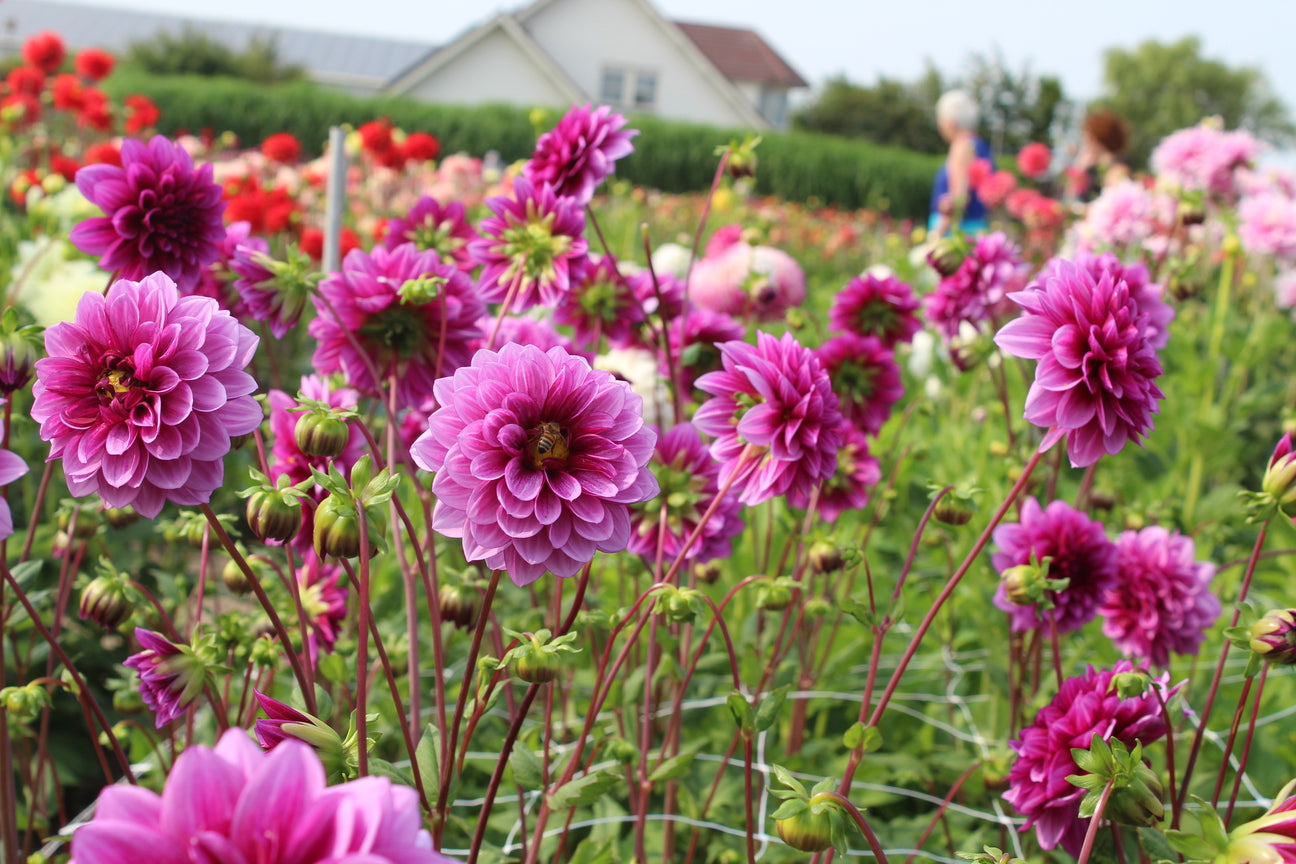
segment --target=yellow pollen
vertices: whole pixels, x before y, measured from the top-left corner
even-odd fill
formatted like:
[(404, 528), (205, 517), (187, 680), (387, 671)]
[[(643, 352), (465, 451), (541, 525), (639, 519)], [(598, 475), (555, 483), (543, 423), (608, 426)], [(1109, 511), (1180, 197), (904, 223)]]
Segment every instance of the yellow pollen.
[(128, 392), (131, 389), (130, 378), (129, 374), (122, 370), (112, 370), (107, 374), (107, 379), (114, 392), (119, 394)]

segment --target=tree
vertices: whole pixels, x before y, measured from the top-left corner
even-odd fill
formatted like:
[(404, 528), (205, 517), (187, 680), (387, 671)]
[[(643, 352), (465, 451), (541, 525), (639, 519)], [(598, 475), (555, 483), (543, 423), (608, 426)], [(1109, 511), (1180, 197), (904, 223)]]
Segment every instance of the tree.
[(194, 29), (186, 27), (179, 35), (161, 29), (150, 40), (133, 42), (127, 52), (126, 62), (154, 75), (181, 75), (186, 74), (242, 78), (262, 83), (272, 83), (300, 79), (304, 75), (300, 67), (283, 65), (278, 58), (277, 48), (273, 39), (254, 38), (240, 53)]
[(1034, 141), (1051, 143), (1055, 122), (1068, 105), (1060, 80), (1054, 76), (1033, 74), (1028, 64), (1014, 74), (997, 49), (992, 56), (972, 53), (965, 64), (968, 70), (960, 85), (976, 98), (981, 110), (981, 133), (996, 154), (1014, 154), (1026, 144)]
[[(912, 86), (880, 75), (875, 84), (868, 86), (853, 84), (841, 76), (828, 80), (817, 100), (794, 117), (794, 128), (850, 137), (863, 137), (880, 144), (896, 146), (927, 153), (940, 153), (947, 149), (937, 130), (932, 112), (934, 98), (929, 99), (923, 82)], [(939, 73), (929, 69), (927, 81), (932, 73), (938, 77), (936, 89), (939, 96)]]
[(1264, 140), (1281, 145), (1292, 141), (1296, 133), (1283, 104), (1273, 93), (1261, 68), (1252, 66), (1232, 68), (1220, 61), (1201, 57), (1201, 41), (1193, 35), (1167, 45), (1150, 39), (1131, 51), (1114, 46), (1104, 52), (1104, 94), (1100, 102), (1125, 117), (1131, 128), (1131, 141), (1127, 156), (1135, 167), (1145, 166), (1152, 150), (1161, 138), (1173, 131), (1193, 125), (1210, 116), (1219, 116), (1227, 128), (1244, 128)]

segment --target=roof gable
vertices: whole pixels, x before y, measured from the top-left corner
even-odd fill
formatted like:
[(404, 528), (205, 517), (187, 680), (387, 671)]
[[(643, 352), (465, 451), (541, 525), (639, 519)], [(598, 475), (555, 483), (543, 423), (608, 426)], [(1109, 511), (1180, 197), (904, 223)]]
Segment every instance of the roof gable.
[(782, 85), (789, 87), (806, 87), (807, 83), (759, 34), (750, 29), (683, 22), (672, 22), (729, 80)]

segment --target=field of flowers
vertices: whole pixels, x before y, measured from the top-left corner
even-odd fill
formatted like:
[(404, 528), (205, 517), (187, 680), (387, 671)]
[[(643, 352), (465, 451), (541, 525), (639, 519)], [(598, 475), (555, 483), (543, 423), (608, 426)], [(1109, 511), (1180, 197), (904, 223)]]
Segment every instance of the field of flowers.
[[(1256, 140), (1204, 123), (1163, 140), (1149, 175), (1106, 188), (1087, 209), (1069, 204), (1075, 182), (1033, 144), (1012, 174), (977, 165), (975, 183), (995, 210), (991, 233), (927, 243), (920, 228), (872, 211), (846, 212), (747, 196), (760, 146), (719, 142), (714, 187), (690, 196), (619, 185), (613, 172), (639, 133), (604, 106), (572, 106), (521, 164), (499, 165), (486, 154), (441, 154), (435, 134), (368, 122), (346, 136), (346, 173), (336, 152), (307, 163), (289, 134), (254, 142), (152, 134), (158, 111), (142, 96), (115, 105), (96, 87), (115, 65), (102, 51), (67, 57), (57, 34), (39, 34), (0, 88), (0, 390), (5, 398), (0, 485), (0, 861), (205, 862), (780, 862), (856, 856), (891, 861), (1189, 861), (1266, 864), (1296, 861), (1295, 603), (1296, 405), (1296, 181), (1260, 167)], [(340, 234), (325, 238), (329, 198), (343, 202)]]

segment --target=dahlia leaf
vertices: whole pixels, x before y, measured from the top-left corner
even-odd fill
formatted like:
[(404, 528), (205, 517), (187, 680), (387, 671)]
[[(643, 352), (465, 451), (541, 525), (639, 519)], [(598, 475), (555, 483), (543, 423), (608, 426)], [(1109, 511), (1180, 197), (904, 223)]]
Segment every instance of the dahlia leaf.
[(591, 804), (623, 781), (623, 776), (617, 772), (609, 769), (579, 777), (558, 788), (550, 797), (550, 809), (556, 811)]
[(434, 800), (439, 792), (440, 762), (439, 758), (440, 748), (440, 734), (435, 725), (429, 723), (417, 746), (415, 755), (423, 785), (424, 791), (429, 800)]
[(727, 703), (736, 723), (744, 734), (752, 734), (755, 729), (755, 716), (747, 697), (735, 689), (727, 698)]
[(649, 782), (657, 782), (675, 779), (683, 775), (692, 764), (703, 745), (701, 741), (682, 752), (661, 762), (648, 776)]
[(763, 732), (770, 728), (777, 719), (785, 701), (790, 685), (784, 685), (769, 693), (760, 703), (755, 715), (755, 728), (757, 732)]
[(543, 769), (540, 761), (533, 751), (526, 747), (516, 747), (509, 760), (510, 766), (513, 770), (515, 782), (525, 788), (539, 788), (543, 786)]

